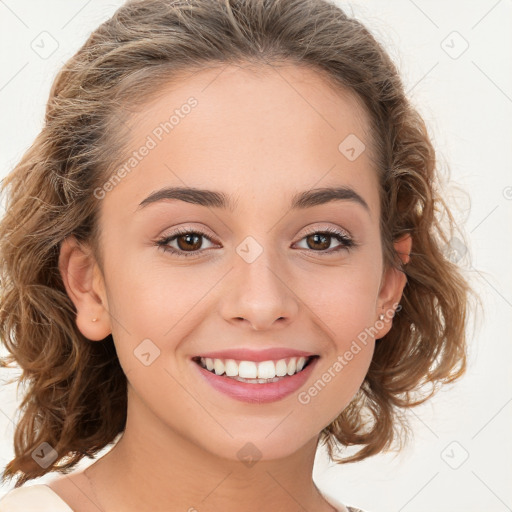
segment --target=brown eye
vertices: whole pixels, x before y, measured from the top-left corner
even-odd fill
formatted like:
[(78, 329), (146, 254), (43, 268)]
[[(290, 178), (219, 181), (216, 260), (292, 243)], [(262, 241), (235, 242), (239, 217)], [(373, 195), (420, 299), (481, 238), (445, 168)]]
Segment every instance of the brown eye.
[(329, 248), (330, 244), (330, 240), (333, 236), (320, 233), (314, 233), (316, 234), (309, 235), (305, 238), (308, 240), (308, 245), (311, 249), (318, 250), (325, 250)]
[[(156, 244), (159, 248), (162, 248), (165, 252), (169, 252), (177, 256), (196, 256), (202, 253), (204, 249), (203, 245), (205, 239), (209, 243), (213, 245), (211, 241), (210, 237), (200, 231), (186, 230), (188, 231), (179, 230), (174, 233), (163, 238), (157, 241)], [(175, 243), (175, 246), (170, 245)]]
[(180, 250), (188, 251), (192, 251), (200, 249), (202, 240), (201, 241), (202, 236), (194, 233), (189, 233), (176, 237), (177, 245)]
[[(324, 230), (311, 232), (307, 234), (301, 239), (299, 243), (305, 241), (306, 247), (302, 246), (301, 249), (309, 249), (314, 252), (327, 255), (338, 253), (339, 251), (348, 250), (356, 246), (356, 244), (346, 232), (340, 231), (334, 228), (328, 228)], [(338, 246), (330, 248), (332, 241), (338, 242)]]

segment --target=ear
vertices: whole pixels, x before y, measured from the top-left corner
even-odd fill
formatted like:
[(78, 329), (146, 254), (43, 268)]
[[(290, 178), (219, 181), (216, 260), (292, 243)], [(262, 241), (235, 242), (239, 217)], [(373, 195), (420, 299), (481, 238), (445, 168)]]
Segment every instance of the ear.
[[(377, 333), (375, 339), (381, 338), (387, 334), (392, 326), (392, 320), (395, 311), (401, 299), (403, 290), (407, 281), (405, 273), (393, 267), (389, 267), (385, 272), (382, 279), (378, 297), (378, 309), (376, 312), (376, 320), (375, 325), (377, 329)], [(412, 239), (410, 235), (406, 234), (393, 243), (395, 251), (402, 261), (403, 265), (409, 263), (412, 244)], [(384, 319), (380, 320), (378, 315), (384, 315)]]
[[(111, 333), (110, 319), (104, 281), (101, 271), (89, 246), (81, 244), (71, 235), (61, 243), (58, 266), (68, 295), (73, 302), (77, 310), (76, 321), (77, 327), (86, 338), (97, 341), (102, 340)], [(94, 317), (98, 320), (93, 321)]]

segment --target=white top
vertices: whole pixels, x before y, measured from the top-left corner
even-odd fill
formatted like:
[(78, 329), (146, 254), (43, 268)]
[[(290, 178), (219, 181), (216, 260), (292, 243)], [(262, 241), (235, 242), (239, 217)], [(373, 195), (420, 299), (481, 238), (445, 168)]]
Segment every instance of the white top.
[[(0, 499), (0, 512), (73, 512), (73, 510), (65, 501), (46, 484), (34, 484), (27, 486), (23, 486), (13, 489)], [(328, 503), (336, 507), (337, 512), (365, 512), (360, 509), (344, 505), (333, 497), (321, 492)]]
[(0, 501), (0, 512), (73, 512), (73, 509), (56, 493), (48, 486), (44, 484), (36, 484), (28, 486), (23, 486), (10, 490)]

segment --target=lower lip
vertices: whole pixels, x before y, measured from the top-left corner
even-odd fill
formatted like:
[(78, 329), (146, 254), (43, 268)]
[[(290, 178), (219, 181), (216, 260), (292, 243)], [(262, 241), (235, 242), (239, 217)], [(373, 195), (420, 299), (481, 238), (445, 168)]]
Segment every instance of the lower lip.
[(193, 364), (206, 381), (217, 390), (237, 400), (252, 403), (267, 403), (279, 400), (298, 390), (307, 380), (316, 364), (318, 357), (315, 357), (302, 371), (291, 376), (283, 377), (280, 381), (263, 384), (241, 382), (224, 376), (220, 376), (207, 370), (195, 362)]

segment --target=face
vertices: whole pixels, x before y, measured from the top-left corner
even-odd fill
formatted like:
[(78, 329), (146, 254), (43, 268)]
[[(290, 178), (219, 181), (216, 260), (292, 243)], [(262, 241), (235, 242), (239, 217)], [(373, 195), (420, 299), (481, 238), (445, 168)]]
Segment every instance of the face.
[[(166, 89), (131, 119), (132, 131), (124, 169), (117, 184), (107, 184), (97, 193), (100, 212), (101, 245), (104, 275), (96, 274), (95, 286), (104, 308), (96, 325), (90, 323), (92, 304), (79, 303), (77, 320), (84, 335), (95, 340), (92, 329), (106, 329), (97, 339), (112, 333), (120, 362), (129, 382), (129, 406), (139, 418), (152, 418), (162, 429), (177, 433), (209, 453), (235, 460), (241, 447), (250, 440), (267, 460), (288, 455), (313, 439), (348, 405), (365, 377), (373, 354), (375, 338), (382, 337), (391, 326), (387, 312), (401, 288), (383, 270), (379, 225), (380, 210), (377, 177), (369, 152), (369, 127), (363, 109), (349, 92), (331, 90), (316, 72), (293, 67), (252, 70), (231, 65), (222, 70), (204, 70)], [(215, 352), (248, 349), (252, 354), (235, 353), (234, 360), (284, 360), (287, 366), (293, 351), (317, 356), (298, 375), (283, 377), (269, 392), (262, 390), (268, 384), (245, 384), (244, 389), (227, 376), (208, 378), (194, 358)], [(215, 192), (199, 195), (154, 192), (178, 186)], [(332, 190), (314, 200), (301, 197), (324, 188)], [(279, 348), (274, 357), (266, 357), (263, 350)], [(386, 321), (377, 322), (380, 313), (386, 313)]]

